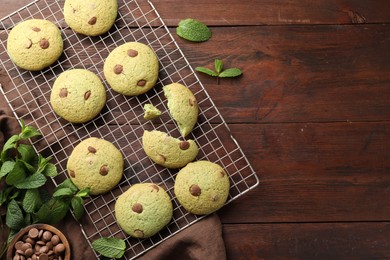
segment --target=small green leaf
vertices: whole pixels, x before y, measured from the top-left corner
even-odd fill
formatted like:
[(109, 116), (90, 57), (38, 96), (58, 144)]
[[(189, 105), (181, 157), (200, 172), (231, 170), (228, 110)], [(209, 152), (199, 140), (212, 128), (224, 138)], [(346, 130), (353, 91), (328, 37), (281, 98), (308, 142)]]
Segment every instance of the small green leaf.
[(13, 191), (13, 187), (9, 186), (7, 187), (6, 188), (1, 190), (0, 193), (0, 206), (2, 206), (5, 202), (9, 201), (7, 200), (12, 198), (9, 198), (9, 194)]
[(8, 205), (6, 215), (6, 225), (10, 228), (14, 230), (18, 230), (22, 228), (25, 225), (24, 218), (22, 211), (18, 204), (15, 200), (11, 200), (9, 204)]
[(38, 188), (42, 186), (46, 183), (47, 180), (45, 176), (40, 173), (36, 173), (32, 175), (19, 182), (14, 184), (15, 187), (19, 189), (33, 189)]
[(80, 219), (84, 213), (84, 202), (82, 198), (77, 196), (76, 196), (71, 199), (71, 206), (73, 210), (74, 214), (76, 218), (76, 219)]
[(72, 190), (73, 192), (77, 192), (78, 190), (78, 189), (73, 183), (70, 179), (65, 179), (62, 183), (57, 186), (56, 190), (64, 188), (68, 188)]
[(25, 126), (23, 122), (22, 124), (22, 130), (19, 136), (21, 140), (25, 140), (36, 136), (40, 136), (41, 134), (37, 129), (31, 126)]
[(214, 63), (215, 69), (218, 75), (219, 74), (220, 74), (223, 69), (223, 64), (222, 60), (218, 59), (215, 59)]
[(36, 215), (36, 222), (39, 222), (51, 224), (55, 224), (62, 220), (66, 215), (66, 214), (69, 209), (69, 203), (59, 198), (51, 198), (48, 202), (44, 203), (38, 211)]
[(110, 238), (103, 237), (92, 242), (92, 246), (95, 251), (104, 256), (110, 258), (119, 258), (123, 257), (126, 247), (126, 245), (124, 241), (120, 239), (112, 237)]
[(219, 77), (223, 78), (226, 77), (236, 77), (241, 75), (242, 73), (242, 71), (240, 69), (236, 68), (230, 68), (228, 69), (227, 69), (223, 71), (219, 74)]
[(0, 173), (0, 179), (5, 176), (14, 168), (15, 164), (15, 162), (13, 161), (7, 161), (1, 166)]
[(13, 135), (7, 140), (3, 147), (1, 154), (1, 159), (4, 163), (7, 159), (7, 151), (13, 148), (16, 148), (17, 144), (17, 143), (19, 140), (19, 136), (17, 135)]
[(23, 207), (24, 211), (28, 213), (32, 213), (39, 209), (40, 208), (42, 204), (42, 200), (38, 189), (30, 189), (26, 191), (23, 201)]
[(43, 174), (48, 177), (55, 177), (59, 174), (58, 173), (57, 169), (55, 165), (51, 163), (47, 163), (47, 164), (44, 169), (42, 173)]
[(81, 189), (81, 190), (77, 192), (76, 196), (81, 197), (81, 198), (86, 197), (90, 195), (90, 188), (85, 188)]
[(201, 42), (206, 41), (210, 38), (212, 34), (210, 29), (203, 23), (199, 21), (194, 19), (189, 18), (180, 21), (176, 30), (177, 35), (187, 40), (197, 42)]
[(36, 154), (34, 148), (30, 145), (23, 144), (19, 144), (17, 148), (17, 149), (21, 156), (21, 159), (26, 162), (30, 164), (32, 164), (35, 158), (36, 158)]
[(56, 190), (53, 194), (52, 196), (55, 197), (60, 197), (73, 196), (74, 194), (74, 193), (70, 188), (64, 187), (65, 188), (56, 189)]
[(196, 71), (204, 73), (208, 75), (216, 77), (217, 75), (218, 77), (218, 73), (214, 72), (214, 71), (204, 67), (196, 67), (195, 69)]
[(36, 172), (36, 168), (30, 164), (22, 160), (19, 162), (22, 162), (26, 170), (31, 174), (35, 173)]
[(51, 159), (51, 157), (46, 158), (44, 157), (40, 154), (38, 156), (38, 168), (37, 172), (42, 173), (43, 173), (43, 172)]
[(23, 162), (19, 161), (17, 161), (14, 166), (13, 168), (8, 174), (6, 178), (6, 183), (9, 185), (16, 185), (16, 184), (21, 182), (25, 179), (27, 175), (26, 176), (25, 168)]

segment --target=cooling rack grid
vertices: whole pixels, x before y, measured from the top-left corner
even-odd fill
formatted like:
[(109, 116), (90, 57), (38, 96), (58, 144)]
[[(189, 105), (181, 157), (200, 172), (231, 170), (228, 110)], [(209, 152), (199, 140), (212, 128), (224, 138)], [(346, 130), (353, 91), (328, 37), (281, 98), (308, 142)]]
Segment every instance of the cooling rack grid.
[[(97, 37), (87, 37), (73, 32), (64, 21), (62, 10), (64, 1), (46, 0), (37, 0), (0, 20), (0, 67), (10, 80), (0, 88), (16, 117), (36, 127), (44, 136), (32, 144), (38, 152), (52, 157), (60, 174), (52, 180), (56, 186), (66, 178), (66, 161), (75, 146), (83, 139), (94, 136), (110, 141), (121, 150), (125, 158), (125, 166), (122, 180), (116, 188), (106, 194), (89, 198), (85, 204), (86, 214), (80, 222), (81, 227), (85, 237), (90, 245), (96, 238), (112, 236), (124, 239), (127, 247), (124, 259), (133, 259), (204, 217), (187, 213), (177, 202), (173, 192), (173, 185), (177, 170), (170, 170), (154, 164), (145, 154), (140, 141), (144, 130), (160, 130), (176, 137), (180, 136), (177, 126), (169, 114), (162, 87), (173, 82), (179, 82), (189, 87), (197, 99), (200, 110), (198, 122), (192, 132), (187, 138), (197, 140), (200, 150), (197, 160), (209, 160), (219, 164), (229, 173), (231, 186), (227, 204), (258, 185), (259, 179), (236, 141), (231, 135), (229, 128), (191, 67), (152, 3), (146, 0), (119, 0), (119, 14), (114, 26), (108, 33)], [(105, 58), (116, 47), (128, 41), (137, 41), (149, 45), (157, 54), (160, 64), (159, 79), (155, 87), (145, 94), (135, 97), (125, 97), (115, 92), (104, 82), (107, 94), (107, 104), (99, 116), (90, 122), (83, 124), (71, 124), (58, 117), (52, 110), (49, 101), (51, 87), (56, 77), (62, 72), (72, 68), (83, 68), (94, 72), (103, 80), (103, 66)], [(135, 239), (124, 234), (115, 221), (114, 206), (117, 197), (129, 188), (133, 183), (154, 182), (165, 188), (171, 197), (174, 208), (173, 220), (161, 232), (148, 239)], [(61, 30), (64, 41), (64, 52), (58, 61), (48, 68), (39, 72), (31, 72), (18, 69), (11, 61), (6, 50), (6, 44), (9, 31), (19, 22), (30, 18), (47, 19), (56, 24)], [(143, 118), (143, 107), (144, 103), (151, 103), (163, 112), (161, 118), (149, 122)]]

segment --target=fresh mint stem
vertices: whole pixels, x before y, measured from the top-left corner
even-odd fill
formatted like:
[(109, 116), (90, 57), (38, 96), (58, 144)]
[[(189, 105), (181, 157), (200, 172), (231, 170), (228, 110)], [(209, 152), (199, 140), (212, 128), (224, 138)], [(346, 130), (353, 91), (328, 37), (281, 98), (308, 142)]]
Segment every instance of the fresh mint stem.
[(205, 67), (196, 67), (195, 70), (202, 73), (206, 74), (210, 76), (217, 77), (217, 83), (219, 86), (220, 82), (220, 78), (235, 77), (242, 75), (242, 71), (238, 68), (232, 68), (224, 69), (222, 60), (218, 59), (214, 59), (214, 67), (215, 71)]

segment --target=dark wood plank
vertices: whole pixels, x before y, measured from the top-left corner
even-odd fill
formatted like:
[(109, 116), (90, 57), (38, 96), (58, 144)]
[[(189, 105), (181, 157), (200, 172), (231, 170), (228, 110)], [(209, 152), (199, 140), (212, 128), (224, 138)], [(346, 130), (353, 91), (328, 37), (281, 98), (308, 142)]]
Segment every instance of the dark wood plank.
[[(232, 0), (221, 0), (209, 1), (203, 0), (195, 2), (187, 0), (178, 2), (174, 0), (152, 0), (152, 2), (168, 26), (176, 26), (181, 19), (192, 17), (203, 21), (210, 26), (255, 25), (305, 24), (340, 24), (363, 23), (380, 23), (389, 22), (390, 4), (388, 1), (373, 1), (351, 0), (345, 1), (337, 0), (329, 1), (323, 0), (314, 2), (309, 0), (281, 1), (259, 0), (255, 1), (249, 0), (238, 1)], [(6, 0), (1, 2), (0, 17), (3, 17), (23, 6), (31, 2), (30, 0)], [(120, 3), (124, 0), (119, 0)]]
[[(197, 1), (196, 4), (192, 1), (181, 1), (179, 5), (176, 0), (161, 1), (152, 1), (168, 25), (176, 25), (180, 19), (190, 17), (198, 19), (209, 25), (222, 25), (226, 26), (237, 25), (269, 25), (292, 24), (340, 24), (363, 23), (380, 23), (389, 21), (390, 3), (385, 1), (342, 1), (338, 0), (328, 1), (312, 1), (308, 0), (300, 1), (281, 1), (260, 0), (254, 1), (250, 0), (236, 1), (232, 0), (222, 1), (209, 1), (205, 0)], [(195, 4), (197, 8), (193, 8)]]
[(304, 123), (290, 124), (235, 124), (230, 126), (232, 132), (260, 178), (260, 185), (254, 190), (244, 195), (221, 210), (220, 215), (224, 223), (265, 222), (370, 221), (376, 220), (388, 221), (390, 214), (390, 203), (387, 199), (390, 195), (390, 177), (388, 173), (390, 169), (390, 122), (384, 123), (350, 123), (308, 124)]
[(388, 222), (368, 223), (361, 223), (315, 223), (287, 224), (262, 224), (240, 225), (223, 225), (223, 232), (228, 259), (257, 259), (319, 259), (341, 259), (345, 260), (350, 259), (390, 259), (390, 246), (387, 238), (390, 236), (390, 226)]

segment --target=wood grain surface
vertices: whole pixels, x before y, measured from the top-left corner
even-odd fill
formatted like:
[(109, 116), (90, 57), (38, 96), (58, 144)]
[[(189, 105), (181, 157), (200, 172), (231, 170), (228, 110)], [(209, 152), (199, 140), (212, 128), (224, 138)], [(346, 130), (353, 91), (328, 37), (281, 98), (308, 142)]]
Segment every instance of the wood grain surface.
[[(222, 79), (218, 85), (215, 78), (199, 74), (200, 79), (221, 113), (260, 179), (260, 186), (220, 210), (219, 215), (222, 221), (228, 259), (390, 259), (390, 118), (390, 1), (337, 0), (325, 1), (292, 0), (288, 1), (256, 0), (194, 1), (154, 0), (152, 2), (171, 31), (192, 66), (212, 67), (215, 58), (222, 59), (226, 67), (240, 67), (244, 75), (235, 79)], [(175, 36), (175, 28), (180, 20), (188, 17), (199, 19), (211, 27), (213, 35), (209, 41), (202, 43), (192, 43)], [(28, 0), (1, 1), (0, 13), (1, 17), (29, 2)]]

